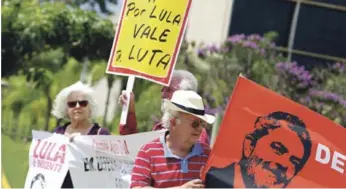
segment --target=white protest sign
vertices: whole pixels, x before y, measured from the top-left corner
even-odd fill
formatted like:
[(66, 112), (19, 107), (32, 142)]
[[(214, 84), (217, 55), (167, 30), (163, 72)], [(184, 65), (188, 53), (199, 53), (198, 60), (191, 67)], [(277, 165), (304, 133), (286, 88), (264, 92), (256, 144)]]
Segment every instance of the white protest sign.
[(25, 184), (24, 188), (36, 189), (60, 189), (68, 170), (67, 149), (67, 145), (69, 142), (68, 138), (63, 135), (56, 134), (52, 134), (47, 132), (37, 131), (32, 131), (33, 139), (30, 147), (29, 158), (29, 170), (27, 175)]
[(74, 187), (77, 188), (128, 188), (130, 183), (132, 169), (136, 156), (142, 145), (151, 141), (158, 137), (165, 130), (161, 130), (130, 135), (120, 136), (95, 135), (91, 136), (75, 136), (73, 143), (70, 143), (68, 149), (71, 154), (70, 165), (70, 172)]

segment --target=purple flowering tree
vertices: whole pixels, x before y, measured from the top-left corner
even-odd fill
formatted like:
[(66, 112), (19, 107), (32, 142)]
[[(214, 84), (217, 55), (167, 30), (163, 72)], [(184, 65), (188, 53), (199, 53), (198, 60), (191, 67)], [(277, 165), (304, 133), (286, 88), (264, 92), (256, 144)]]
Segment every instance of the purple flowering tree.
[(188, 45), (189, 47), (184, 46), (183, 56), (180, 56), (180, 61), (185, 64), (177, 64), (177, 69), (186, 69), (192, 72), (198, 78), (200, 93), (204, 96), (207, 112), (214, 113), (222, 112), (226, 107), (228, 99), (232, 92), (238, 76), (240, 73), (249, 78), (261, 84), (274, 90), (277, 88), (277, 76), (275, 73), (275, 63), (284, 59), (273, 50), (274, 45), (273, 40), (276, 36), (276, 33), (269, 33), (268, 35), (262, 36), (255, 34), (246, 36), (242, 34), (232, 36), (225, 41), (222, 45), (218, 46), (214, 45), (206, 46), (202, 45), (198, 46), (192, 43)]
[(345, 99), (346, 91), (339, 85), (343, 83), (346, 84), (346, 75), (344, 67), (342, 63), (335, 63), (323, 68), (317, 67), (309, 71), (295, 62), (280, 62), (276, 64), (277, 75), (279, 73), (280, 87), (279, 92), (297, 102), (302, 104), (319, 113), (342, 125), (346, 126), (346, 101)]
[(220, 46), (213, 45), (209, 46), (202, 45), (198, 46), (192, 43), (186, 45), (186, 49), (180, 59), (185, 64), (177, 64), (177, 68), (187, 69), (196, 75), (199, 82), (199, 92), (204, 96), (206, 103), (206, 110), (210, 113), (224, 112), (227, 101), (233, 90), (237, 78), (240, 73), (262, 85), (267, 87), (319, 113), (346, 127), (346, 86), (346, 80), (345, 63), (335, 63), (323, 68), (315, 68), (311, 70), (307, 70), (296, 62), (285, 62), (286, 58), (274, 50), (276, 33), (269, 33), (263, 36), (256, 34), (248, 35), (240, 34), (231, 36)]

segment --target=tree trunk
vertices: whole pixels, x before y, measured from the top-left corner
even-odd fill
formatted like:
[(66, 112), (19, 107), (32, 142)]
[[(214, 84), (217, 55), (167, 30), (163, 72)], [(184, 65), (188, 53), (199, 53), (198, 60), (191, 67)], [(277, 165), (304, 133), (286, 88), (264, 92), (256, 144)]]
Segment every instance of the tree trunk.
[(23, 140), (25, 142), (30, 142), (32, 139), (32, 130), (35, 130), (37, 127), (38, 122), (38, 118), (35, 116), (33, 116), (33, 118), (28, 128), (28, 130), (27, 130)]
[(247, 62), (246, 62), (244, 67), (245, 67), (244, 71), (247, 78), (252, 79), (252, 67), (253, 61), (252, 63), (253, 59), (253, 55), (252, 52), (249, 52), (248, 55)]
[(10, 133), (11, 138), (14, 140), (18, 139), (17, 138), (18, 129), (19, 125), (19, 118), (20, 112), (14, 112), (14, 117), (15, 119), (13, 123), (14, 123)]
[(49, 91), (49, 87), (45, 87), (47, 88), (44, 90), (45, 97), (46, 95), (47, 105), (45, 118), (45, 122), (44, 129), (46, 131), (48, 131), (49, 127), (49, 120), (51, 115), (52, 105), (52, 99), (50, 98)]
[(108, 127), (107, 126), (107, 121), (108, 109), (110, 98), (111, 90), (114, 79), (112, 76), (108, 76), (107, 79), (108, 88), (108, 92), (107, 94), (105, 108), (103, 120), (103, 124), (102, 125), (110, 129), (112, 128)]
[(88, 67), (89, 61), (87, 57), (84, 57), (82, 69), (80, 76), (80, 81), (84, 83), (87, 83), (87, 79)]

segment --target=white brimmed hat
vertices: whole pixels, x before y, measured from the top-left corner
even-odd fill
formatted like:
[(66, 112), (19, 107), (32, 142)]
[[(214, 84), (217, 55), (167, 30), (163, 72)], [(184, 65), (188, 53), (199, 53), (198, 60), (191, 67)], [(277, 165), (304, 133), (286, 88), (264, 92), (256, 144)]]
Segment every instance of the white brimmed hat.
[(205, 114), (205, 111), (203, 102), (202, 97), (195, 92), (194, 91), (182, 90), (178, 90), (173, 93), (171, 100), (165, 99), (165, 106), (166, 108), (171, 110), (176, 111), (187, 113), (195, 116), (205, 121), (210, 124), (214, 123), (215, 119), (215, 117), (211, 115)]

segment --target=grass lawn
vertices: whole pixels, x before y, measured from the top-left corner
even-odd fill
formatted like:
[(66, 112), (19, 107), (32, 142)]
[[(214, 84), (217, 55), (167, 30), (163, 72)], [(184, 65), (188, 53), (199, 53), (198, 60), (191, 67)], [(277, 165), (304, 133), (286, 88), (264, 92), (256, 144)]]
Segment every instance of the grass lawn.
[(28, 169), (28, 155), (30, 146), (30, 142), (26, 144), (20, 141), (15, 141), (13, 140), (8, 136), (2, 134), (2, 163), (2, 168), (4, 171), (9, 183), (12, 188), (23, 188), (25, 183), (25, 180)]

